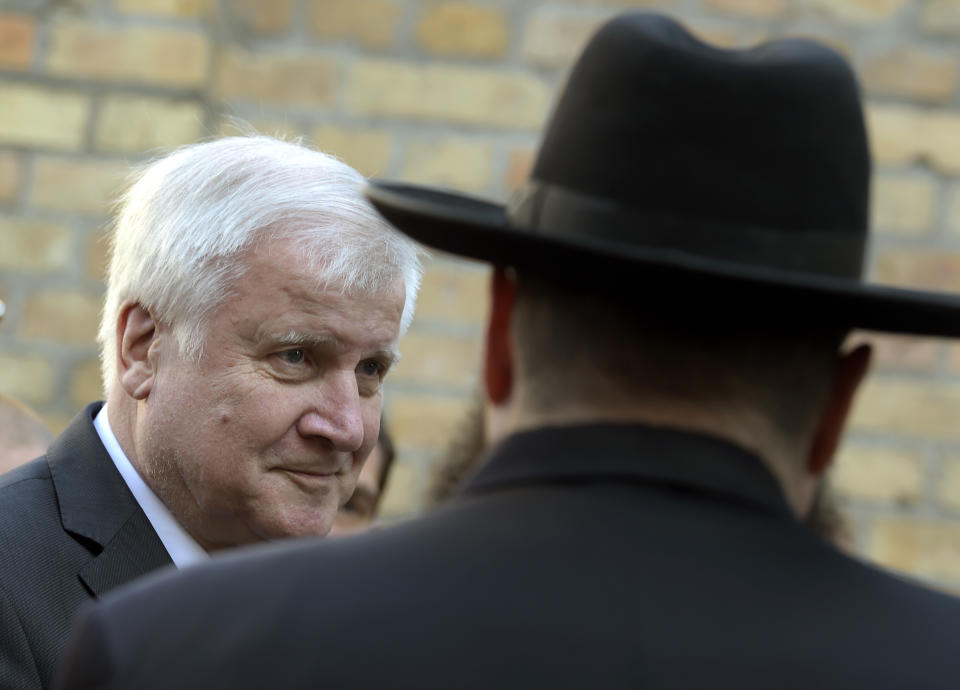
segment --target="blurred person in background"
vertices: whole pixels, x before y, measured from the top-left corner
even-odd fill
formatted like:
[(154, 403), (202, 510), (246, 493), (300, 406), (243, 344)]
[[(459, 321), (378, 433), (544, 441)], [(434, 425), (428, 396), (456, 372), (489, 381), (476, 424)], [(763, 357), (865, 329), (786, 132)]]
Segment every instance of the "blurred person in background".
[[(0, 394), (0, 475), (43, 454), (54, 436), (36, 413), (23, 403), (7, 395)], [(0, 299), (0, 321), (2, 321), (6, 311), (6, 304)]]
[(833, 690), (956, 689), (960, 601), (845, 556), (802, 525), (841, 438), (852, 402), (870, 364), (871, 348), (843, 344), (850, 329), (960, 337), (960, 297), (870, 284), (862, 279), (868, 232), (870, 160), (857, 80), (841, 54), (812, 41), (787, 38), (736, 51), (705, 45), (668, 16), (632, 12), (605, 23), (580, 55), (548, 123), (531, 175), (506, 206), (416, 184), (374, 183), (367, 194), (396, 227), (429, 246), (494, 265), (482, 378), (486, 402), (501, 421), (488, 425), (490, 455), (458, 497), (419, 520), (343, 540), (280, 544), (134, 584), (90, 609), (78, 626), (65, 665), (65, 689), (399, 687), (410, 688), (775, 688)]
[(433, 466), (427, 490), (428, 505), (433, 508), (439, 507), (456, 495), (459, 489), (464, 486), (468, 478), (478, 471), (484, 461), (487, 448), (487, 438), (484, 405), (482, 395), (478, 395), (454, 429), (451, 438), (437, 462)]
[(330, 530), (339, 507), (350, 497), (366, 457), (376, 444), (381, 410), (381, 385), (397, 356), (397, 341), (411, 320), (420, 277), (419, 249), (385, 223), (362, 196), (363, 176), (329, 155), (267, 137), (235, 137), (184, 147), (140, 170), (119, 205), (111, 237), (112, 251), (99, 338), (106, 403), (93, 403), (80, 413), (42, 457), (0, 477), (0, 688), (48, 688), (72, 618), (79, 606), (141, 575), (170, 564), (183, 569), (225, 548), (286, 537), (323, 536)]
[(395, 448), (384, 418), (381, 416), (378, 443), (368, 457), (358, 477), (355, 490), (350, 498), (339, 510), (328, 536), (342, 536), (362, 532), (372, 527), (377, 516), (389, 479), (395, 458)]
[(14, 398), (0, 394), (0, 475), (8, 471), (44, 454), (48, 446), (53, 439), (53, 435), (36, 413), (28, 407)]

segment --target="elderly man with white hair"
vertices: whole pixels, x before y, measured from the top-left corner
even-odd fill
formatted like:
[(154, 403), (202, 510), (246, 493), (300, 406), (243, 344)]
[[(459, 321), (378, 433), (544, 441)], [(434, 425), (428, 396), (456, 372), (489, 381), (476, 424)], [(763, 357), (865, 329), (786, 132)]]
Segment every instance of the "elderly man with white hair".
[(224, 548), (287, 537), (326, 535), (340, 505), (350, 497), (365, 459), (377, 441), (383, 379), (397, 358), (397, 340), (411, 321), (421, 273), (419, 252), (412, 242), (391, 230), (361, 195), (362, 176), (346, 165), (318, 151), (264, 137), (237, 137), (185, 147), (143, 168), (121, 201), (112, 237), (112, 257), (100, 333), (106, 404), (94, 403), (79, 414), (43, 457), (0, 477), (0, 688), (49, 687), (71, 620), (81, 604), (141, 575), (173, 562), (180, 569)]

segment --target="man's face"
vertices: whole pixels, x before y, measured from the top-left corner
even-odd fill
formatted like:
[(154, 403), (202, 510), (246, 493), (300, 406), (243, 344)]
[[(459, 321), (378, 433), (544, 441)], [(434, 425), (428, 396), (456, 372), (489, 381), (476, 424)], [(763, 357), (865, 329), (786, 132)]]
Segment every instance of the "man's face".
[(370, 454), (360, 473), (354, 493), (350, 498), (339, 510), (329, 536), (340, 536), (363, 531), (369, 528), (373, 522), (380, 497), (380, 477), (383, 471), (383, 460), (382, 447), (378, 444)]
[(196, 540), (209, 550), (259, 540), (328, 533), (339, 506), (350, 497), (367, 455), (377, 443), (381, 405), (381, 383), (394, 358), (405, 292), (400, 278), (380, 295), (347, 295), (334, 291), (319, 292), (317, 279), (289, 244), (275, 243), (250, 253), (249, 270), (226, 303), (210, 320), (200, 364), (181, 358), (168, 328), (160, 326), (151, 346), (150, 358), (155, 377), (148, 397), (140, 402), (135, 451), (148, 482)]

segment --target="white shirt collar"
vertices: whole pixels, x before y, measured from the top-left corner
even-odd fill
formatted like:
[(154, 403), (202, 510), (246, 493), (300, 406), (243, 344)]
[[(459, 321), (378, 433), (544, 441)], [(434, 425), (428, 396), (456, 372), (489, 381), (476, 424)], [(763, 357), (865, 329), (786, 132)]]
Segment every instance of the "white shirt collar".
[(156, 532), (166, 550), (177, 567), (182, 568), (208, 559), (209, 555), (186, 531), (174, 517), (163, 503), (148, 486), (131, 463), (120, 446), (110, 426), (107, 414), (107, 407), (105, 403), (94, 419), (94, 426), (102, 442), (118, 471)]

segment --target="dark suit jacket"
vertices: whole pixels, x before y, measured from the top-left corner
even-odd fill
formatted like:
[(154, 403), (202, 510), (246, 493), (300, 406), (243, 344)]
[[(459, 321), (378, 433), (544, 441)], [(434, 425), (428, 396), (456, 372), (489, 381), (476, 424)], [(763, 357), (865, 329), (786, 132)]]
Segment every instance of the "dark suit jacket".
[(92, 424), (101, 402), (87, 407), (52, 444), (47, 455), (0, 476), (0, 688), (18, 690), (51, 686), (58, 657), (66, 641), (72, 619), (81, 604), (139, 576), (171, 562), (167, 552), (110, 459)]
[(610, 425), (536, 431), (515, 436), (501, 445), (461, 498), (426, 518), (353, 539), (280, 544), (229, 556), (171, 577), (150, 577), (111, 595), (81, 622), (67, 656), (65, 689), (114, 688), (524, 688), (788, 689), (953, 690), (960, 686), (960, 600), (928, 590), (844, 556), (802, 527), (792, 516), (774, 479), (753, 455), (713, 438), (637, 426)]

